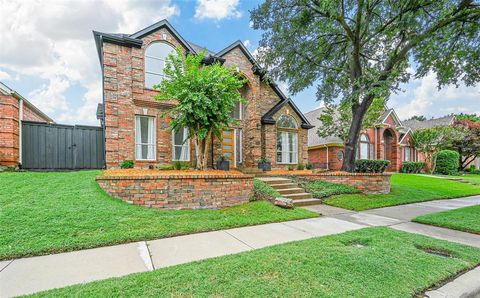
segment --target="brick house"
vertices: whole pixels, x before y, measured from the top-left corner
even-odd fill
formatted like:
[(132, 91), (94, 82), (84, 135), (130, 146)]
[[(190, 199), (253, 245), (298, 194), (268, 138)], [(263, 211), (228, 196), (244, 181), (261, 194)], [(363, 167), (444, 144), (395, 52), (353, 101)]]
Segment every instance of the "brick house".
[(273, 168), (283, 168), (308, 161), (307, 139), (308, 129), (313, 127), (292, 101), (283, 94), (276, 84), (264, 82), (264, 75), (254, 58), (241, 42), (237, 41), (218, 52), (214, 52), (187, 41), (174, 29), (168, 21), (163, 20), (132, 34), (115, 34), (93, 31), (101, 66), (103, 81), (103, 118), (106, 147), (106, 168), (117, 168), (123, 160), (135, 160), (136, 166), (143, 167), (154, 164), (163, 164), (175, 161), (194, 161), (193, 143), (185, 140), (185, 131), (170, 132), (169, 127), (169, 120), (159, 115), (173, 106), (175, 102), (160, 102), (152, 98), (158, 92), (152, 89), (153, 85), (164, 79), (163, 68), (166, 56), (177, 47), (181, 47), (186, 53), (197, 53), (206, 50), (205, 65), (218, 61), (227, 66), (235, 65), (248, 81), (240, 91), (247, 103), (238, 105), (232, 113), (239, 121), (239, 125), (224, 131), (222, 140), (214, 139), (209, 155), (209, 166), (213, 167), (219, 156), (224, 155), (230, 159), (232, 167), (245, 170), (257, 167), (258, 160), (263, 156), (271, 159)]
[(53, 120), (22, 96), (1, 82), (0, 83), (0, 166), (11, 167), (16, 167), (22, 164), (22, 153), (21, 149), (22, 135), (22, 128), (21, 121), (31, 121), (49, 123), (53, 123)]
[[(377, 124), (372, 128), (365, 129), (361, 132), (357, 149), (357, 159), (382, 159), (389, 160), (391, 163), (387, 171), (395, 172), (400, 170), (404, 161), (421, 161), (422, 157), (415, 148), (412, 138), (412, 129), (401, 121), (393, 109), (386, 108), (384, 112), (379, 118)], [(324, 108), (321, 108), (305, 113), (307, 120), (316, 128), (309, 130), (308, 152), (309, 160), (315, 167), (330, 170), (340, 170), (343, 162), (344, 152), (344, 143), (342, 139), (336, 136), (329, 136), (325, 138), (319, 137), (317, 133), (317, 128), (321, 125), (321, 121), (318, 119)]]

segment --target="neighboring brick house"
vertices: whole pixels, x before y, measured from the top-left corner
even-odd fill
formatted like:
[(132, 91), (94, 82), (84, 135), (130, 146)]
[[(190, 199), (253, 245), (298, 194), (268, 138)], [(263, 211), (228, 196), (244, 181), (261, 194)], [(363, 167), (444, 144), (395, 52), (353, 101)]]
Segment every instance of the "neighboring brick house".
[[(421, 157), (414, 147), (412, 136), (412, 130), (401, 121), (393, 109), (385, 109), (374, 128), (365, 129), (361, 132), (357, 149), (357, 159), (383, 159), (392, 161), (387, 171), (400, 171), (403, 161), (418, 161)], [(340, 170), (343, 162), (344, 152), (344, 143), (342, 139), (336, 136), (331, 136), (324, 138), (319, 137), (317, 133), (318, 128), (322, 122), (318, 119), (324, 108), (320, 108), (304, 114), (307, 119), (316, 128), (309, 130), (308, 154), (310, 163), (315, 167), (330, 170)]]
[(0, 166), (15, 167), (21, 165), (22, 158), (21, 147), (22, 130), (21, 125), (21, 121), (31, 121), (53, 123), (53, 120), (41, 111), (31, 103), (15, 91), (11, 89), (1, 82), (0, 83)]
[(117, 168), (123, 160), (135, 160), (138, 167), (169, 163), (175, 160), (186, 161), (193, 161), (194, 157), (192, 142), (184, 142), (185, 130), (172, 133), (169, 129), (169, 120), (159, 116), (174, 105), (175, 101), (167, 102), (156, 101), (152, 98), (158, 92), (151, 88), (164, 78), (163, 69), (166, 56), (177, 47), (183, 48), (186, 53), (196, 53), (206, 50), (205, 65), (217, 61), (227, 66), (235, 65), (248, 81), (240, 91), (247, 103), (238, 105), (233, 113), (241, 124), (223, 132), (223, 140), (214, 139), (209, 157), (209, 166), (213, 167), (219, 156), (224, 155), (230, 158), (232, 167), (240, 169), (252, 169), (256, 167), (259, 159), (263, 156), (271, 159), (273, 168), (283, 168), (300, 163), (306, 163), (308, 159), (307, 142), (307, 132), (312, 126), (291, 100), (284, 95), (275, 83), (266, 83), (263, 79), (264, 74), (245, 46), (238, 40), (218, 53), (205, 49), (185, 40), (167, 21), (163, 20), (133, 34), (115, 34), (94, 32), (103, 78), (103, 88), (104, 124), (106, 143), (106, 168)]

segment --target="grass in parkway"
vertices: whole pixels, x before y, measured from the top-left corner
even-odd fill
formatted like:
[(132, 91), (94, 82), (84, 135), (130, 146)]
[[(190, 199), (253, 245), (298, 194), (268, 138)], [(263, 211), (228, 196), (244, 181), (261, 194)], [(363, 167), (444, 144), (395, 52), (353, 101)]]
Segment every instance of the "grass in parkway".
[(61, 252), (142, 240), (153, 239), (185, 234), (243, 226), (298, 219), (318, 216), (318, 214), (303, 209), (285, 210), (266, 202), (255, 202), (221, 210), (183, 210), (179, 211), (150, 209), (140, 206), (134, 206), (113, 198), (102, 191), (93, 178), (101, 173), (97, 171), (82, 171), (78, 172), (37, 173), (33, 172), (7, 173), (0, 173), (0, 260), (19, 257)]
[(480, 194), (480, 185), (472, 185), (454, 181), (438, 178), (409, 174), (402, 174), (398, 173), (391, 176), (391, 193), (387, 194), (373, 194), (369, 195), (361, 194), (346, 194), (334, 196), (325, 201), (326, 204), (342, 208), (353, 210), (364, 210), (383, 207), (440, 199), (446, 199)]
[(480, 205), (479, 205), (452, 210), (429, 214), (415, 218), (414, 221), (421, 223), (437, 226), (458, 230), (473, 233), (480, 234)]
[[(381, 227), (383, 228), (368, 228), (337, 235), (322, 237), (270, 247), (254, 251), (195, 262), (157, 270), (152, 272), (142, 273), (40, 293), (34, 296), (45, 297), (103, 297), (107, 296), (142, 297), (280, 297), (411, 297), (453, 276), (460, 271), (472, 268), (480, 262), (480, 249)], [(425, 252), (436, 251), (446, 253), (449, 258)]]

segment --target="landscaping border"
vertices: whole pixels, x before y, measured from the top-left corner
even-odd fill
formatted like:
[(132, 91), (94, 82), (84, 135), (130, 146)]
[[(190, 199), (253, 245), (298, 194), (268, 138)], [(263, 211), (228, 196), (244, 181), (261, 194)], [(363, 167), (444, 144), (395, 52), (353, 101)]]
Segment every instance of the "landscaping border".
[(289, 176), (308, 181), (320, 180), (333, 183), (344, 184), (360, 189), (364, 194), (385, 194), (390, 193), (391, 187), (390, 179), (392, 174), (388, 173), (360, 173), (338, 172), (325, 172), (321, 173), (302, 174), (290, 175), (288, 173), (278, 176)]
[(253, 192), (253, 175), (243, 175), (224, 173), (226, 174), (218, 174), (154, 175), (107, 176), (100, 176), (95, 178), (102, 189), (112, 196), (132, 204), (155, 208), (174, 209), (217, 209), (242, 204), (249, 201)]

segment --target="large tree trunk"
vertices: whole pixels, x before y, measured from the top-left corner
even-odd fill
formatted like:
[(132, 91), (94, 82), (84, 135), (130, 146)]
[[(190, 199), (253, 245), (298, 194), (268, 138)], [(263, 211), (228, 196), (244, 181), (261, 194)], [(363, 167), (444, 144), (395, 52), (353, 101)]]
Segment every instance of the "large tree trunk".
[(341, 170), (349, 172), (355, 172), (355, 164), (357, 148), (357, 144), (362, 126), (363, 119), (368, 108), (365, 103), (352, 108), (352, 122), (349, 131), (347, 139), (345, 143), (345, 151), (344, 158)]

